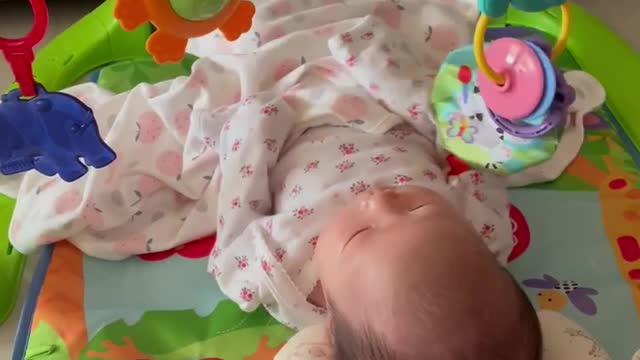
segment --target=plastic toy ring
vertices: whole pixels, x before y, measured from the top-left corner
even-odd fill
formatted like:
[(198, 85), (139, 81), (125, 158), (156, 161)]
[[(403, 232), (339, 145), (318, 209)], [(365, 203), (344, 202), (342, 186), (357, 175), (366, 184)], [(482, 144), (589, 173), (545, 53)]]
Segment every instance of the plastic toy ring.
[(250, 30), (255, 10), (253, 3), (247, 0), (116, 0), (114, 10), (114, 17), (118, 19), (122, 28), (129, 31), (133, 30), (145, 22), (150, 22), (156, 27), (156, 31), (147, 39), (146, 46), (147, 50), (158, 63), (178, 62), (183, 59), (188, 40), (192, 38), (202, 36), (217, 29), (221, 31), (227, 40), (232, 41), (237, 39), (244, 33)]
[[(473, 46), (474, 54), (478, 68), (485, 76), (497, 84), (502, 85), (506, 82), (505, 77), (491, 68), (488, 63), (484, 53), (485, 34), (489, 25), (490, 17), (485, 15), (481, 15), (477, 23), (474, 35), (474, 41)], [(571, 26), (571, 11), (569, 3), (561, 4), (562, 19), (562, 23), (560, 35), (552, 50), (551, 57), (552, 60), (556, 60), (565, 50)]]
[(33, 47), (41, 41), (45, 34), (48, 24), (48, 10), (44, 0), (30, 0), (30, 4), (33, 12), (33, 26), (30, 32), (24, 38), (11, 39), (0, 37), (0, 48), (9, 64), (23, 96), (31, 97), (37, 94), (31, 68), (34, 58)]
[(45, 34), (48, 23), (48, 11), (44, 0), (30, 0), (30, 2), (33, 14), (33, 26), (29, 33), (24, 38), (11, 39), (0, 37), (0, 48), (5, 49), (9, 49), (14, 48), (18, 49), (22, 48), (26, 48), (30, 49), (42, 40)]
[[(133, 13), (136, 9), (136, 17), (145, 17), (139, 21), (151, 20), (158, 29), (166, 31), (177, 36), (187, 38), (204, 35), (221, 26), (234, 12), (240, 1), (238, 0), (233, 0), (217, 15), (205, 20), (195, 21), (183, 18), (176, 13), (173, 8), (170, 0), (118, 0), (122, 7), (117, 9), (116, 18), (125, 18), (124, 13)], [(134, 26), (130, 26), (126, 21), (123, 27), (127, 30), (133, 30)], [(132, 1), (140, 3), (138, 6), (133, 7)], [(124, 8), (129, 5), (129, 9)]]

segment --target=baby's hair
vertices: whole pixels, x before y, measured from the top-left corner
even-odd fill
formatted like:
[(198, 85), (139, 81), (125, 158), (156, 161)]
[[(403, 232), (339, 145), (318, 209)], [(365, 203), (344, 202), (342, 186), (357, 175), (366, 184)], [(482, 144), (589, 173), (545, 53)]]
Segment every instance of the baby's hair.
[(387, 360), (396, 359), (396, 357), (383, 338), (365, 324), (358, 330), (348, 322), (343, 314), (329, 301), (331, 312), (331, 341), (334, 348), (334, 355), (333, 360)]
[[(392, 349), (383, 337), (366, 324), (356, 327), (348, 321), (344, 315), (339, 312), (329, 298), (329, 306), (331, 314), (330, 324), (331, 339), (334, 355), (333, 360), (463, 360), (469, 360), (468, 356), (454, 357), (453, 353), (443, 359), (440, 355), (437, 359), (433, 358), (427, 342), (423, 348), (405, 349)], [(517, 290), (517, 317), (521, 325), (521, 332), (503, 335), (511, 338), (510, 347), (506, 348), (497, 344), (505, 344), (505, 341), (498, 341), (496, 345), (491, 347), (490, 353), (475, 354), (472, 360), (515, 360), (512, 353), (519, 350), (520, 354), (527, 354), (519, 356), (516, 360), (540, 360), (542, 356), (542, 336), (540, 324), (536, 311), (525, 293), (510, 274), (510, 278)], [(421, 322), (425, 319), (416, 319)], [(422, 330), (416, 327), (416, 331)]]

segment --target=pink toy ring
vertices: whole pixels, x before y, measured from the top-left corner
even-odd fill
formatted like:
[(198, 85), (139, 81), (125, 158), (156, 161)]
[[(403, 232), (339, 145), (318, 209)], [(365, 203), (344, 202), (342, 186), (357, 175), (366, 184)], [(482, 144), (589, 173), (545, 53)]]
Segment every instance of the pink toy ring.
[(497, 115), (503, 118), (514, 121), (527, 117), (535, 111), (542, 99), (545, 87), (545, 75), (543, 67), (535, 51), (523, 41), (512, 38), (501, 38), (490, 43), (485, 50), (488, 64), (497, 72), (503, 75), (506, 83), (502, 85), (497, 84), (482, 73), (478, 71), (478, 85), (483, 98), (488, 108)]

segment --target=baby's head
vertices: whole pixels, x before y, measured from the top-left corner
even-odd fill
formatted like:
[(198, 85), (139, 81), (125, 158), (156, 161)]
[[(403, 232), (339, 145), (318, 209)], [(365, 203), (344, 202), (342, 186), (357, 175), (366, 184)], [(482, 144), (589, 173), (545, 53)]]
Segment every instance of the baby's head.
[(525, 295), (507, 271), (502, 268), (471, 226), (444, 198), (433, 192), (419, 187), (376, 189), (359, 195), (321, 234), (316, 253), (323, 289), (327, 300), (336, 359), (363, 360), (423, 360), (427, 359), (448, 360), (540, 360), (541, 336), (536, 313)]

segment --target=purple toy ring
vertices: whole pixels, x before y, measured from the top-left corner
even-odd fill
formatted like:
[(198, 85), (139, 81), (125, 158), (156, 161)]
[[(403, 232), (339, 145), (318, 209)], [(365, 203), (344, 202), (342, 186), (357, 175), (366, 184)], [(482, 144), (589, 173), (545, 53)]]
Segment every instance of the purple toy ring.
[(507, 120), (490, 112), (497, 126), (505, 131), (504, 132), (516, 137), (529, 139), (539, 137), (544, 135), (551, 131), (565, 121), (567, 115), (567, 111), (560, 108), (552, 108), (541, 123), (535, 126), (525, 125), (519, 125), (509, 120)]
[(566, 81), (559, 69), (555, 68), (557, 85), (555, 97), (550, 108), (544, 118), (539, 125), (532, 126), (520, 124), (500, 117), (496, 115), (490, 110), (489, 111), (497, 126), (512, 136), (529, 139), (539, 137), (544, 135), (551, 131), (566, 121), (569, 106), (575, 101), (575, 91)]

